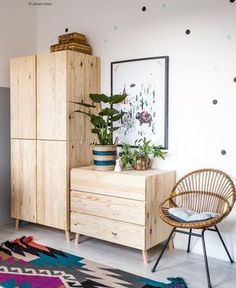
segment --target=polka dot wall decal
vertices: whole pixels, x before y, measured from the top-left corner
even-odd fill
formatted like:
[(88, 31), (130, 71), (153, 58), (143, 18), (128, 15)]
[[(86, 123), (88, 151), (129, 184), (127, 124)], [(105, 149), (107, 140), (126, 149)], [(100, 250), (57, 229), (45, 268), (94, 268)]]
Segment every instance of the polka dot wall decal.
[(236, 82), (236, 77), (232, 80), (235, 82)]
[(190, 29), (188, 29), (184, 32), (188, 35), (191, 33)]
[(67, 28), (65, 28), (65, 32), (68, 32), (70, 30)]
[(221, 150), (221, 154), (224, 155), (226, 155), (226, 150)]
[(166, 4), (164, 2), (162, 5), (162, 8), (165, 8), (166, 6)]
[(230, 0), (231, 3), (235, 2), (235, 0)]
[(114, 26), (114, 30), (117, 30), (119, 28), (116, 26)]
[(104, 43), (107, 43), (109, 41), (106, 39), (104, 39)]
[(226, 39), (231, 40), (232, 38), (230, 34), (229, 33), (226, 37)]
[(215, 99), (211, 102), (215, 105), (219, 102), (217, 101), (219, 100)]
[(147, 11), (146, 10), (146, 6), (143, 6), (142, 9), (143, 12)]

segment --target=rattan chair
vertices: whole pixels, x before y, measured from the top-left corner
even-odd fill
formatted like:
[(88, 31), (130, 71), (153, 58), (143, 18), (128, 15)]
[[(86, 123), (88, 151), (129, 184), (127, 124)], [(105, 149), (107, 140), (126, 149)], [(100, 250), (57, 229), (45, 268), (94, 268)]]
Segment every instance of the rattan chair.
[[(208, 264), (205, 241), (204, 235), (207, 230), (213, 231), (217, 233), (229, 258), (230, 262), (234, 263), (225, 244), (217, 226), (216, 225), (224, 219), (229, 214), (233, 207), (235, 200), (235, 195), (236, 193), (234, 184), (230, 177), (221, 171), (213, 169), (199, 169), (191, 172), (180, 179), (173, 188), (171, 192), (170, 197), (161, 204), (158, 211), (162, 220), (173, 227), (168, 239), (159, 256), (151, 272), (155, 272), (157, 266), (174, 232), (176, 232), (189, 235), (188, 242), (187, 252), (190, 252), (191, 236), (201, 237), (207, 278), (208, 287), (211, 288), (211, 283)], [(212, 212), (219, 213), (219, 216), (207, 220), (195, 222), (183, 222), (175, 219), (168, 212), (169, 207), (178, 207), (190, 209), (198, 213), (205, 212)], [(201, 233), (192, 232), (192, 229), (201, 229)], [(181, 230), (177, 228), (185, 228), (189, 231)]]

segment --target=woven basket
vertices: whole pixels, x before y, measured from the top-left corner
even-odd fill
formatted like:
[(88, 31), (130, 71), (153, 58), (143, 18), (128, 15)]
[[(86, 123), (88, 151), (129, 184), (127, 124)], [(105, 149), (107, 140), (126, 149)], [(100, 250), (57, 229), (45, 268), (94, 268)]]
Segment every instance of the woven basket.
[(95, 170), (100, 170), (105, 171), (114, 170), (115, 162), (117, 154), (117, 146), (115, 145), (95, 145), (93, 148), (93, 156), (94, 166)]

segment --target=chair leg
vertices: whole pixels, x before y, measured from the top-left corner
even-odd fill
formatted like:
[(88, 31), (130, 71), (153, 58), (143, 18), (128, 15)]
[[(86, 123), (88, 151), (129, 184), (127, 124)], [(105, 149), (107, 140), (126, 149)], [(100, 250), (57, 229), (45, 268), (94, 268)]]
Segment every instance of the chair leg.
[(172, 236), (175, 231), (176, 227), (174, 227), (171, 232), (167, 240), (165, 245), (162, 250), (151, 271), (154, 272), (155, 272), (157, 266), (161, 258), (164, 253), (164, 252), (167, 247), (170, 240)]
[(226, 252), (231, 263), (235, 263), (234, 262), (231, 256), (230, 255), (230, 254), (227, 248), (221, 235), (219, 231), (217, 226), (214, 226), (219, 237)]
[(191, 239), (192, 228), (190, 228), (190, 232), (188, 240), (188, 244), (187, 253), (191, 252), (190, 251), (190, 247)]
[(203, 229), (202, 232), (202, 241), (203, 251), (205, 264), (207, 279), (208, 284), (208, 288), (212, 288), (211, 283), (209, 269), (207, 256), (206, 249), (204, 234), (205, 233), (205, 229)]

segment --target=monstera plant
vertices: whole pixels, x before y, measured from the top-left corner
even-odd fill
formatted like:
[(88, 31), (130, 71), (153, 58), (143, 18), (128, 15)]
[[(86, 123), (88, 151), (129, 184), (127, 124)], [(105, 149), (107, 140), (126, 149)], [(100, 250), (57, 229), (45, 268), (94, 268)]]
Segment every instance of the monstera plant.
[[(84, 110), (78, 109), (73, 112), (85, 114), (89, 117), (93, 127), (91, 131), (92, 133), (96, 134), (100, 145), (95, 145), (93, 148), (94, 164), (96, 170), (111, 170), (114, 168), (117, 151), (117, 147), (113, 142), (113, 132), (121, 127), (120, 125), (122, 118), (125, 113), (114, 108), (113, 104), (118, 104), (123, 102), (128, 95), (116, 95), (108, 96), (104, 94), (90, 94), (89, 96), (93, 103), (94, 104), (90, 104), (82, 102), (71, 102), (79, 105), (84, 107)], [(97, 114), (93, 113), (93, 109), (97, 107), (96, 104), (101, 108)]]

